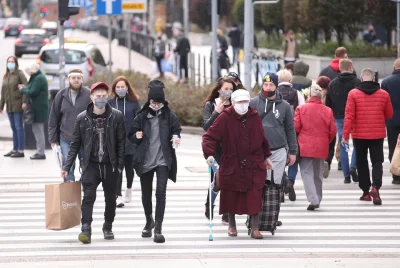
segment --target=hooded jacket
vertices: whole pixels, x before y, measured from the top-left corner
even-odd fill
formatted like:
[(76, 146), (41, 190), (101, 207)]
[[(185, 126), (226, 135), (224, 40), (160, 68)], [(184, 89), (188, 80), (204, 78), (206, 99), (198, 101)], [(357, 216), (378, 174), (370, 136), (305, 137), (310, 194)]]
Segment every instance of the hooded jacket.
[(334, 114), (335, 119), (344, 119), (345, 113), (345, 109), (348, 95), (351, 90), (355, 88), (360, 81), (354, 73), (350, 73), (346, 72), (347, 73), (340, 73), (337, 78), (336, 78), (329, 84), (326, 96), (326, 105), (331, 108)]
[(392, 127), (400, 127), (400, 70), (397, 70), (393, 71), (392, 75), (387, 77), (382, 81), (381, 88), (388, 92), (390, 96), (394, 112), (394, 116), (389, 120), (386, 123), (387, 126)]
[(289, 83), (283, 82), (279, 84), (277, 89), (278, 91), (282, 96), (283, 100), (287, 101), (291, 106), (294, 114), (294, 112), (299, 104), (298, 93), (299, 92), (291, 87), (293, 86)]
[(321, 70), (319, 76), (325, 76), (329, 77), (331, 81), (337, 77), (340, 73), (339, 64), (340, 58), (336, 58), (332, 60), (328, 66)]
[(298, 61), (294, 63), (294, 75), (291, 82), (294, 89), (301, 91), (302, 89), (310, 87), (312, 84), (312, 80), (306, 77), (308, 73), (309, 69), (309, 65), (301, 61)]
[(271, 150), (276, 150), (288, 147), (290, 155), (297, 155), (297, 143), (294, 125), (293, 114), (289, 103), (282, 99), (282, 96), (278, 91), (275, 100), (268, 100), (261, 91), (257, 97), (251, 99), (250, 104), (251, 107), (257, 110), (261, 118), (266, 138), (268, 139)]
[(348, 140), (351, 132), (352, 137), (358, 139), (382, 139), (386, 137), (385, 121), (393, 117), (393, 110), (389, 94), (385, 90), (381, 89), (378, 83), (372, 81), (360, 82), (355, 89), (351, 90), (348, 96), (345, 113), (345, 117), (343, 131), (343, 138)]

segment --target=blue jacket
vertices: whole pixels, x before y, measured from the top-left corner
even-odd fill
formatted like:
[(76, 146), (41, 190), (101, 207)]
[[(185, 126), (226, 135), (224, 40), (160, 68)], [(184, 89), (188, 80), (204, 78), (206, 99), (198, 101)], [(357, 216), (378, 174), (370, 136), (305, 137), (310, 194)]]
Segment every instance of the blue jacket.
[[(128, 98), (122, 98), (116, 97), (109, 100), (109, 104), (114, 108), (120, 111), (124, 116), (124, 120), (126, 132), (126, 136), (127, 138), (129, 134), (133, 125), (133, 121), (141, 107), (138, 101), (134, 102), (128, 100)], [(133, 153), (133, 145), (126, 137), (125, 146), (125, 155), (132, 155)]]
[(392, 127), (399, 127), (400, 125), (400, 70), (395, 70), (391, 75), (387, 77), (382, 81), (381, 88), (385, 90), (389, 93), (391, 100), (394, 112), (392, 119), (386, 121), (386, 125)]

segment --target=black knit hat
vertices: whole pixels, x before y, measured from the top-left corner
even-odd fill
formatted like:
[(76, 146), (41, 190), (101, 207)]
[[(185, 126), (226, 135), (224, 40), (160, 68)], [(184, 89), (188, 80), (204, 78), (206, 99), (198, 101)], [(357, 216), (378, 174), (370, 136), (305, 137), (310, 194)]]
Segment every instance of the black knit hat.
[(164, 90), (165, 87), (163, 82), (158, 80), (151, 80), (148, 86), (149, 89), (148, 98), (149, 101), (152, 100), (155, 102), (163, 103), (165, 101), (165, 97)]

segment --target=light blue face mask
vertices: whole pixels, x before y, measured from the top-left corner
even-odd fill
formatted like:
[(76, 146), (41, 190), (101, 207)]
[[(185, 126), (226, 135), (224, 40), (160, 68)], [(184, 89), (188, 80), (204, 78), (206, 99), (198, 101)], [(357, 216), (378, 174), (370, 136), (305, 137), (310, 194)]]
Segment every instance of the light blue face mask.
[(8, 63), (7, 64), (7, 68), (12, 71), (13, 70), (15, 69), (15, 65), (16, 66), (14, 62), (10, 62)]

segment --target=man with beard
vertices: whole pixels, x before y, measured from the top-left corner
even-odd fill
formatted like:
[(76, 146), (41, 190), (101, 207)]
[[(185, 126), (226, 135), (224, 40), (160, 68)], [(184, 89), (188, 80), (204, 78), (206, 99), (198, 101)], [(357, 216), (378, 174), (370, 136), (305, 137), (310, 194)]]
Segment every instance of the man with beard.
[[(77, 117), (81, 112), (85, 111), (89, 103), (91, 102), (90, 97), (90, 91), (87, 87), (82, 87), (83, 81), (83, 72), (79, 69), (73, 69), (68, 73), (69, 87), (59, 91), (54, 99), (52, 104), (48, 126), (49, 134), (49, 140), (52, 147), (60, 144), (62, 156), (63, 165), (65, 165), (67, 155), (70, 149), (75, 122)], [(75, 169), (75, 164), (73, 164), (64, 180), (67, 181), (75, 181), (74, 171)], [(80, 150), (78, 158), (81, 160), (82, 154)]]

